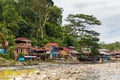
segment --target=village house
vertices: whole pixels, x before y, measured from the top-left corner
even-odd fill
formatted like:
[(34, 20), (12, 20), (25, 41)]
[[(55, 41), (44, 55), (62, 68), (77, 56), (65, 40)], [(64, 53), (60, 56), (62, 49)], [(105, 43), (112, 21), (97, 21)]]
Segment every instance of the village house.
[(3, 39), (0, 45), (0, 54), (4, 54), (6, 51), (8, 47), (8, 41), (7, 41)]
[(60, 45), (56, 43), (51, 43), (53, 42), (45, 44), (45, 48), (49, 48), (50, 52), (50, 58), (58, 58), (59, 56), (59, 49)]
[[(45, 60), (46, 56), (46, 54), (45, 54), (47, 50), (46, 48), (39, 48), (33, 47), (31, 43), (32, 41), (26, 38), (20, 37), (18, 39), (17, 37), (14, 41), (16, 42), (15, 51), (14, 49), (15, 60), (19, 60), (19, 61), (23, 60), (21, 61), (26, 60), (37, 60), (35, 59), (40, 60), (42, 60), (40, 59)], [(24, 60), (22, 56), (22, 58), (19, 57), (21, 56), (19, 56), (21, 52), (24, 53)]]
[(26, 38), (18, 37), (20, 38), (16, 38), (14, 41), (16, 42), (16, 44), (14, 52), (15, 56), (15, 60), (18, 59), (19, 54), (22, 52), (27, 56), (28, 54), (29, 56), (29, 51), (30, 47), (32, 47), (31, 41), (32, 43), (32, 41)]
[[(46, 49), (42, 48), (39, 48), (31, 47), (29, 51), (29, 57), (30, 55), (32, 59), (32, 55), (33, 56), (36, 56), (36, 58), (33, 58), (34, 61), (34, 59), (41, 60), (46, 60), (47, 55), (46, 54)], [(25, 57), (26, 57), (26, 56), (25, 55)]]
[[(33, 47), (31, 43), (32, 41), (26, 38), (19, 37), (18, 39), (17, 37), (14, 41), (16, 42), (15, 51), (14, 49), (15, 60), (17, 60), (21, 61), (22, 58), (22, 61), (27, 60), (45, 60), (49, 58), (55, 58), (53, 59), (62, 58), (66, 58), (66, 59), (71, 56), (77, 57), (81, 54), (72, 48), (74, 47), (68, 47), (70, 48), (65, 47), (61, 47), (58, 43), (49, 43), (45, 44), (45, 46), (41, 48), (39, 47)], [(23, 56), (20, 60), (20, 56), (19, 56), (21, 52), (24, 54), (24, 58), (23, 60)]]

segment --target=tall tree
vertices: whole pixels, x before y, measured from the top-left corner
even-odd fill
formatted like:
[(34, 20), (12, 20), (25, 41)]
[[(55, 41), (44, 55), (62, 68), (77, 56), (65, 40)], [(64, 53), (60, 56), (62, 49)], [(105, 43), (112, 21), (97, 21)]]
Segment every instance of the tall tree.
[[(61, 26), (62, 22), (62, 9), (57, 7), (58, 6), (51, 6), (53, 7), (49, 7), (49, 13), (47, 21), (45, 27), (45, 32), (47, 36), (52, 36), (58, 38), (57, 36), (59, 36), (60, 38), (61, 34), (62, 30), (61, 32), (62, 28)], [(53, 16), (54, 16), (54, 17), (53, 18)]]
[(68, 28), (69, 34), (73, 34), (71, 35), (76, 36), (78, 43), (77, 47), (78, 46), (80, 48), (86, 46), (90, 46), (91, 48), (91, 52), (92, 50), (91, 55), (96, 55), (98, 51), (97, 50), (99, 46), (98, 44), (99, 38), (96, 37), (99, 36), (99, 33), (95, 32), (97, 31), (91, 30), (90, 29), (91, 27), (95, 25), (100, 25), (101, 23), (97, 18), (91, 15), (80, 14), (76, 14), (76, 15), (71, 14), (67, 17), (66, 21), (68, 21), (69, 22), (67, 26)]
[[(62, 13), (63, 9), (61, 8), (56, 7), (58, 6), (52, 6), (50, 7), (49, 8), (49, 13), (47, 22), (48, 22), (57, 26), (60, 26), (62, 23)], [(54, 16), (54, 17), (53, 18), (53, 16)]]
[[(15, 31), (11, 28), (15, 27), (13, 28), (15, 28), (16, 24), (16, 21), (18, 17), (16, 16), (18, 16), (16, 11), (15, 7), (14, 3), (15, 4), (14, 0), (0, 0), (0, 32), (4, 35), (3, 38), (9, 40), (10, 40), (15, 36), (13, 35)], [(11, 31), (13, 30), (13, 32)]]
[(83, 37), (84, 34), (89, 33), (89, 34), (93, 32), (89, 31), (89, 28), (94, 25), (100, 25), (101, 24), (99, 20), (97, 20), (97, 18), (91, 15), (80, 14), (76, 14), (76, 15), (71, 14), (67, 17), (66, 21), (70, 22), (69, 23), (68, 26), (72, 29), (72, 33), (76, 33), (78, 36)]
[(53, 4), (52, 0), (30, 0), (30, 4), (35, 12), (36, 14), (36, 19), (38, 20), (36, 20), (39, 27), (38, 29), (40, 30), (37, 30), (41, 32), (41, 38), (45, 37), (44, 36), (44, 27), (48, 17), (49, 11), (49, 7), (53, 5)]
[(4, 21), (4, 23), (7, 29), (8, 29), (14, 34), (12, 35), (17, 35), (17, 33), (19, 29), (17, 22), (17, 21), (22, 18), (19, 16), (17, 10), (16, 12), (16, 7), (13, 3), (8, 1), (9, 2), (4, 2), (6, 3), (3, 8), (3, 14), (2, 14)]

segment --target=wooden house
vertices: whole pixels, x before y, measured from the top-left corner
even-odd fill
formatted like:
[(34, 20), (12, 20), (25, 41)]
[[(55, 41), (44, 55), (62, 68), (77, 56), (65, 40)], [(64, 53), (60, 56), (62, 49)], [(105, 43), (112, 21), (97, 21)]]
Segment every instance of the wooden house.
[(17, 59), (19, 55), (19, 53), (23, 52), (25, 55), (29, 55), (29, 50), (31, 46), (32, 48), (31, 40), (30, 40), (26, 38), (18, 37), (20, 38), (16, 38), (14, 41), (16, 42), (15, 51), (14, 49), (15, 59)]
[(51, 43), (53, 42), (45, 44), (45, 47), (50, 49), (51, 54), (50, 52), (50, 58), (58, 58), (59, 50), (60, 45), (56, 43)]
[(30, 54), (28, 55), (32, 56), (36, 56), (37, 60), (46, 60), (47, 54), (46, 53), (46, 49), (42, 48), (37, 48), (31, 47), (30, 50)]

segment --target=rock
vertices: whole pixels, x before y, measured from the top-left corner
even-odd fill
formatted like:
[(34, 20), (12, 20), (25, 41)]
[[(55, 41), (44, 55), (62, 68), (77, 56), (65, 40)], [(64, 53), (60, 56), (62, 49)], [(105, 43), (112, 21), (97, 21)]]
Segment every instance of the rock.
[[(39, 68), (36, 68), (34, 73), (29, 74), (28, 77), (27, 76), (25, 80), (98, 80), (96, 79), (103, 80), (120, 80), (120, 63), (106, 63), (104, 64), (76, 64), (78, 65), (74, 64), (51, 64), (43, 66), (40, 65)], [(24, 80), (23, 78), (22, 80)]]

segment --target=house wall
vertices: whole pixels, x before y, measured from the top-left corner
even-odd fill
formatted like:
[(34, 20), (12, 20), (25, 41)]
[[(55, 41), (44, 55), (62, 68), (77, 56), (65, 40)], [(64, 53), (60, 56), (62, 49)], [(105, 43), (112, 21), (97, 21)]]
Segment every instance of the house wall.
[(31, 43), (26, 41), (27, 42), (20, 42), (15, 45), (18, 46), (24, 46), (29, 47), (33, 45)]
[(14, 50), (15, 58), (16, 60), (18, 58), (20, 53), (22, 52), (26, 55), (29, 55), (29, 52), (27, 48), (17, 48)]
[(31, 42), (25, 41), (17, 41), (16, 44), (16, 49), (14, 51), (15, 59), (18, 59), (19, 55), (19, 53), (23, 52), (25, 55), (29, 55), (29, 53), (28, 48), (32, 46)]
[(27, 55), (29, 52), (27, 48), (17, 48), (15, 49), (16, 53), (18, 53), (22, 52)]

